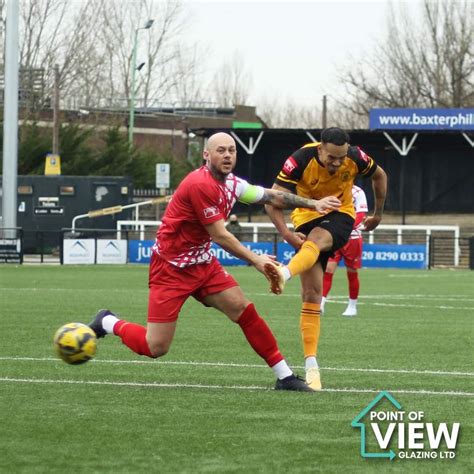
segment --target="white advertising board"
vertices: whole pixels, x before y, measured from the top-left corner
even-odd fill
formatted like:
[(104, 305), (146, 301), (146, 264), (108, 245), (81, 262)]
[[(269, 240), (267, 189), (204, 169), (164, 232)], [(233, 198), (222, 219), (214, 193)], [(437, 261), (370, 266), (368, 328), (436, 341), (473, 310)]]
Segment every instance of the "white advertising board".
[(95, 264), (95, 243), (94, 239), (64, 239), (63, 244), (63, 264)]
[(127, 240), (102, 239), (97, 239), (97, 264), (123, 264), (127, 263)]

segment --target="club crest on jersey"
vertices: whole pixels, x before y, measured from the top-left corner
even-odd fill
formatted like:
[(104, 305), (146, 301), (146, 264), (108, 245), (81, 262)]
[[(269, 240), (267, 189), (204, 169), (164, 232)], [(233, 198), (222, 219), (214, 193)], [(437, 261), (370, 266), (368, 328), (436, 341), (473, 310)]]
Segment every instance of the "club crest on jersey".
[(203, 210), (205, 218), (211, 218), (218, 215), (219, 213), (219, 211), (217, 207), (215, 206), (210, 207), (206, 208)]
[(345, 182), (349, 181), (350, 177), (350, 172), (346, 171), (341, 174), (341, 179), (344, 183)]
[(287, 174), (290, 175), (293, 170), (297, 167), (297, 164), (293, 157), (289, 157), (285, 162), (283, 167), (283, 171)]

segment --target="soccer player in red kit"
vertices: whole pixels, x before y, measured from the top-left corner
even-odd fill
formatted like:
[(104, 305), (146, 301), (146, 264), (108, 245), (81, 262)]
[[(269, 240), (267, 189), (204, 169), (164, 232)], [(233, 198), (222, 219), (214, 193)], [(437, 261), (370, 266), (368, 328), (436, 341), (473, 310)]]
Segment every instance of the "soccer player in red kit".
[(321, 314), (323, 314), (327, 297), (332, 285), (333, 276), (341, 259), (343, 259), (346, 267), (349, 290), (349, 303), (342, 315), (351, 317), (357, 315), (357, 303), (360, 285), (358, 271), (361, 267), (362, 259), (362, 252), (363, 240), (360, 228), (363, 227), (362, 223), (366, 216), (368, 211), (367, 199), (365, 193), (359, 186), (352, 185), (352, 195), (355, 214), (355, 219), (352, 231), (348, 241), (345, 246), (335, 252), (333, 257), (329, 257), (323, 279), (323, 289), (321, 303)]
[(331, 195), (318, 201), (252, 185), (232, 174), (236, 161), (236, 147), (234, 139), (226, 133), (216, 133), (209, 138), (203, 154), (205, 165), (189, 174), (179, 185), (166, 210), (153, 248), (149, 271), (148, 323), (146, 327), (120, 319), (110, 310), (100, 310), (89, 325), (99, 338), (111, 333), (119, 336), (124, 344), (137, 354), (157, 358), (167, 353), (172, 343), (180, 310), (187, 298), (192, 296), (205, 305), (216, 308), (239, 325), (251, 347), (272, 369), (277, 379), (275, 388), (279, 390), (312, 391), (303, 380), (293, 374), (279, 350), (277, 343), (269, 327), (257, 312), (254, 306), (244, 295), (240, 287), (233, 277), (226, 272), (210, 251), (212, 240), (239, 259), (245, 260), (263, 274), (265, 265), (274, 260), (268, 255), (257, 255), (245, 247), (225, 227), (225, 222), (236, 200), (247, 203), (269, 204), (283, 208), (305, 207), (323, 212), (338, 208), (340, 201)]

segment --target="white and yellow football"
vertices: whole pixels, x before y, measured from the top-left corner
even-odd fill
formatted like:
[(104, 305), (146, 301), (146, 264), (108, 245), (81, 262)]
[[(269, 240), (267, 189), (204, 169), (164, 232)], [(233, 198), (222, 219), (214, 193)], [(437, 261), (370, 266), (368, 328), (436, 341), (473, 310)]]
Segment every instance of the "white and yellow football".
[(57, 355), (65, 362), (69, 364), (76, 365), (82, 364), (90, 360), (95, 356), (97, 347), (97, 340), (95, 332), (87, 325), (80, 323), (68, 323), (58, 329), (55, 334), (54, 339), (54, 345)]

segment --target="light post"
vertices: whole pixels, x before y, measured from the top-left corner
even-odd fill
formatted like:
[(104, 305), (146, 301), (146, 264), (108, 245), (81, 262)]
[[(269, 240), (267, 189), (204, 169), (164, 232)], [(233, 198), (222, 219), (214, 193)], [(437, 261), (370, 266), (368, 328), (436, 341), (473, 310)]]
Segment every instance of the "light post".
[(153, 19), (149, 19), (146, 23), (144, 27), (142, 27), (135, 29), (134, 42), (132, 56), (132, 67), (131, 90), (130, 104), (129, 121), (129, 135), (128, 137), (130, 145), (133, 145), (134, 118), (135, 112), (135, 99), (136, 89), (135, 85), (136, 65), (137, 43), (139, 30), (149, 29), (153, 25), (154, 21)]

